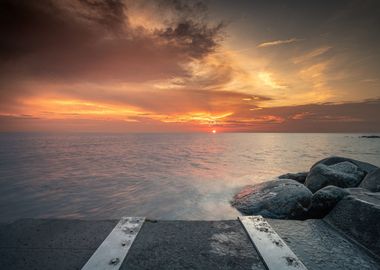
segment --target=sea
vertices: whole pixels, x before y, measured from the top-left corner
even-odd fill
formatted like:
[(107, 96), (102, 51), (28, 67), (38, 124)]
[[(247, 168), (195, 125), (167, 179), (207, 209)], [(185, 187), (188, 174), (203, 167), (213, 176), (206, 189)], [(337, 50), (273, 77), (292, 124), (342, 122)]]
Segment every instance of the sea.
[(223, 133), (117, 134), (69, 133), (65, 134), (43, 133), (0, 133), (0, 222), (10, 222), (22, 218), (116, 219), (125, 216), (143, 216), (151, 219), (180, 220), (208, 220), (235, 219), (239, 214), (230, 204), (233, 195), (244, 186), (271, 180), (284, 173), (306, 171), (318, 160), (334, 155), (352, 158), (364, 161), (380, 166), (380, 139), (370, 138), (360, 138), (361, 134), (261, 133)]

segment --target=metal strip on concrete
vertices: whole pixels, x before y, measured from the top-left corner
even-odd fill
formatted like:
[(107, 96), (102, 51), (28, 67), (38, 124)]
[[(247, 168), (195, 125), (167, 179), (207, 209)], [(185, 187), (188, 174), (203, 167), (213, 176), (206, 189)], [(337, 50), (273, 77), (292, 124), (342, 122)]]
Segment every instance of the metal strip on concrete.
[(262, 216), (241, 216), (239, 219), (249, 236), (252, 242), (262, 259), (268, 270), (276, 270), (280, 269), (285, 270), (292, 270), (296, 269), (301, 270), (308, 270), (305, 266), (297, 257), (270, 225)]
[(98, 248), (87, 262), (82, 268), (82, 270), (106, 270), (110, 269), (115, 270), (119, 269), (122, 263), (131, 247), (145, 220), (145, 218), (141, 217), (123, 217), (103, 242)]

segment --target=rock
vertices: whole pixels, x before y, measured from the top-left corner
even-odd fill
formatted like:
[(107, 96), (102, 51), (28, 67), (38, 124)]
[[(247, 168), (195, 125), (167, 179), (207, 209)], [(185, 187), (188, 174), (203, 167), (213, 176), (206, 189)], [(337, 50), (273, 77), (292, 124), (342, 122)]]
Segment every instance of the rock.
[(315, 166), (311, 169), (306, 179), (305, 184), (313, 193), (326, 186), (331, 185), (337, 186), (343, 188), (354, 187), (358, 186), (365, 175), (365, 172), (361, 168), (350, 162), (344, 161), (345, 162), (336, 163), (332, 165), (326, 165), (322, 163)]
[[(366, 247), (378, 256), (380, 256), (380, 228), (379, 224), (380, 216), (380, 192), (374, 193), (367, 192), (348, 196), (347, 196), (340, 201), (334, 208), (324, 219), (326, 221), (339, 229), (339, 230), (348, 235)], [(354, 190), (361, 190), (359, 189), (351, 189)]]
[(313, 194), (311, 206), (308, 212), (308, 218), (322, 218), (331, 211), (334, 207), (341, 199), (350, 194), (349, 192), (341, 188), (334, 186), (326, 186)]
[(359, 187), (367, 189), (370, 191), (375, 192), (379, 192), (380, 190), (380, 169), (376, 169), (365, 176), (365, 177), (360, 184)]
[(374, 135), (363, 135), (365, 136), (360, 136), (360, 138), (380, 138), (380, 136)]
[(311, 169), (320, 164), (328, 165), (326, 166), (332, 165), (346, 161), (350, 162), (354, 164), (367, 173), (368, 173), (374, 170), (378, 169), (378, 167), (369, 163), (364, 162), (348, 158), (341, 157), (337, 156), (331, 156), (333, 157), (326, 158), (319, 161), (312, 166)]
[(251, 186), (247, 186), (240, 192), (233, 197), (232, 205), (244, 214), (251, 215), (261, 215), (266, 218), (289, 219), (303, 219), (311, 202), (312, 193), (303, 185), (294, 180), (289, 179), (285, 179), (280, 181), (274, 180)]
[(308, 172), (301, 172), (297, 173), (289, 173), (278, 176), (279, 179), (291, 179), (296, 181), (300, 183), (304, 183), (308, 174)]
[(350, 195), (353, 195), (357, 197), (363, 196), (368, 197), (374, 197), (380, 200), (380, 192), (372, 192), (367, 189), (359, 187), (354, 187), (356, 188), (345, 188), (344, 190), (348, 192), (349, 192)]

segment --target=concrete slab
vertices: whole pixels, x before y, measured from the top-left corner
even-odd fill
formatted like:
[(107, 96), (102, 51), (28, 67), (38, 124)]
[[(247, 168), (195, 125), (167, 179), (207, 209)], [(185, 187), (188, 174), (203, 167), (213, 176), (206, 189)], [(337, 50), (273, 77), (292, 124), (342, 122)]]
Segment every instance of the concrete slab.
[(94, 221), (73, 220), (25, 219), (8, 224), (2, 224), (0, 227), (0, 269), (15, 270), (34, 269), (55, 270), (80, 269), (92, 255), (97, 248), (107, 236), (116, 224), (118, 220)]
[(40, 248), (34, 249), (15, 248), (9, 249), (0, 248), (0, 269), (9, 270), (80, 270), (82, 266), (83, 266), (95, 250), (62, 249), (44, 249)]
[(22, 219), (6, 225), (0, 226), (0, 248), (16, 248), (20, 247), (27, 248), (62, 248), (85, 249), (96, 249), (102, 242), (117, 224), (118, 220), (105, 220), (91, 221), (81, 220), (59, 219)]
[(347, 239), (341, 234), (335, 230), (323, 220), (308, 220), (304, 221), (284, 220), (280, 220), (266, 219), (270, 224), (294, 252), (302, 261), (309, 270), (349, 270), (366, 269), (370, 270), (380, 269), (380, 261), (376, 258), (372, 256), (364, 249)]
[(162, 221), (152, 222), (146, 221), (127, 256), (126, 260), (121, 269), (135, 270), (150, 269), (233, 269), (237, 270), (242, 269), (265, 269), (257, 253), (253, 247), (247, 235), (239, 221), (234, 220), (232, 221)]
[[(121, 265), (121, 269), (135, 270), (151, 269), (265, 269), (264, 265), (238, 220), (222, 221), (151, 221), (147, 220), (142, 227), (125, 260)], [(80, 269), (117, 224), (118, 220), (93, 221), (73, 220), (40, 220), (28, 219), (0, 225), (0, 269), (15, 270), (34, 269), (53, 270)], [(327, 270), (380, 269), (380, 262), (361, 247), (346, 238), (322, 220), (293, 221), (287, 220), (268, 220), (270, 224), (305, 265), (310, 270)]]

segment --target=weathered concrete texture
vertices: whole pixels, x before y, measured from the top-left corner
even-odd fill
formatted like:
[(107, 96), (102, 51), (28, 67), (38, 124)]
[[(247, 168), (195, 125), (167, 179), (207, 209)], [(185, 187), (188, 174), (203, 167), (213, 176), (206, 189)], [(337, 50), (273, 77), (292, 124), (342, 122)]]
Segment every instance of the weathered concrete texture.
[(146, 222), (143, 226), (130, 251), (121, 269), (135, 270), (150, 269), (265, 269), (260, 259), (242, 226), (238, 220), (232, 221), (168, 221)]
[(365, 250), (347, 239), (322, 220), (291, 221), (283, 220), (276, 220), (268, 219), (269, 223), (282, 238), (309, 270), (345, 270), (372, 269), (370, 270), (380, 269), (380, 261)]
[(0, 224), (0, 269), (14, 270), (33, 269), (55, 270), (80, 269), (106, 237), (117, 223), (117, 221), (97, 221), (63, 220), (23, 219), (10, 224)]
[(380, 257), (380, 193), (375, 193), (367, 192), (363, 189), (358, 188), (356, 189), (349, 189), (350, 193), (353, 194), (342, 199), (335, 207), (325, 218), (325, 220), (366, 247), (378, 256)]
[[(261, 269), (265, 269), (259, 257), (239, 221), (171, 221), (145, 222), (123, 264), (121, 269)], [(105, 221), (57, 220), (39, 220), (28, 219), (16, 221), (12, 224), (0, 224), (0, 269), (17, 270), (39, 269), (44, 270), (67, 270), (80, 269), (87, 261), (112, 230), (117, 223), (117, 220)]]
[[(151, 221), (145, 222), (125, 260), (121, 265), (121, 269), (223, 269), (265, 269), (262, 262), (239, 221)], [(44, 220), (25, 219), (13, 223), (0, 225), (0, 269), (18, 270), (44, 269), (64, 270), (80, 269), (112, 230), (118, 221)], [(380, 269), (380, 262), (363, 248), (347, 239), (333, 228), (322, 220), (293, 221), (281, 220), (267, 220), (309, 270), (320, 270)]]

